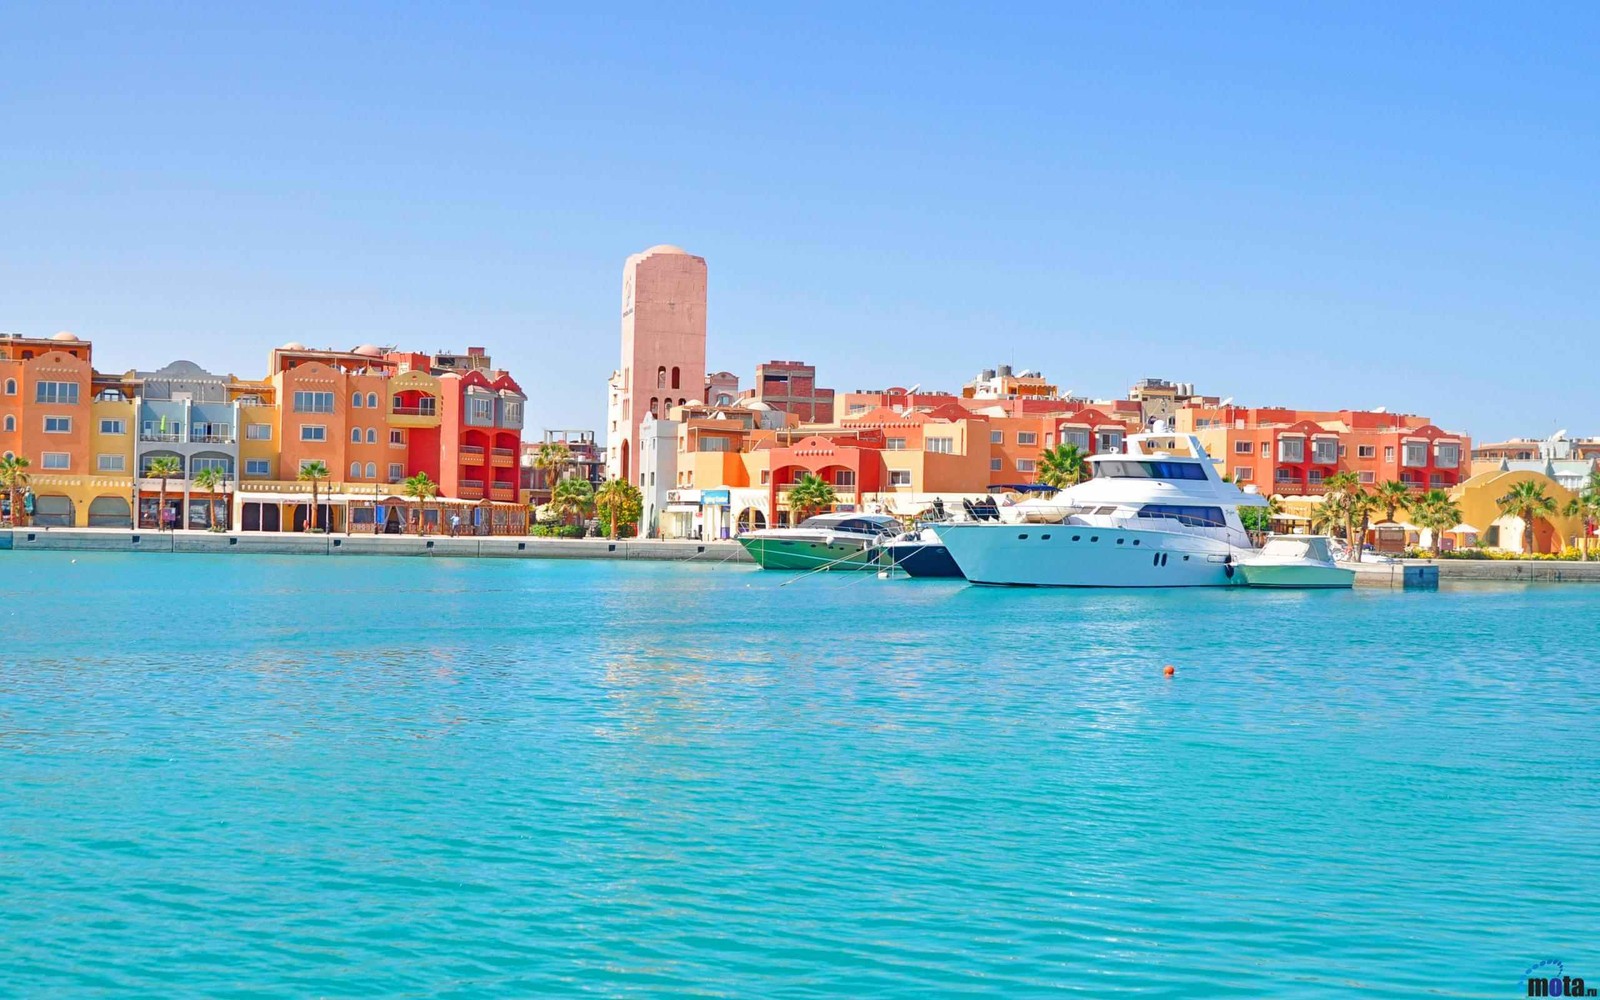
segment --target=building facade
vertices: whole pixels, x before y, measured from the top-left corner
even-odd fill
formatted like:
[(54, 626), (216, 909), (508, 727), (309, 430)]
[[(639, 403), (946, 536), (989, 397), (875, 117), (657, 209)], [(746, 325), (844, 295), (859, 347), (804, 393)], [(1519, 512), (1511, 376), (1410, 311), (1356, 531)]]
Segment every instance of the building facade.
[(607, 444), (607, 472), (609, 477), (622, 478), (641, 486), (639, 475), (640, 424), (648, 414), (663, 418), (673, 405), (684, 405), (703, 393), (706, 385), (707, 261), (672, 245), (658, 245), (627, 258), (623, 272), (620, 367), (613, 374), (608, 385)]
[(835, 418), (834, 390), (816, 386), (816, 367), (798, 361), (770, 361), (757, 365), (753, 388), (744, 394), (743, 401), (762, 403), (772, 409), (795, 415), (803, 423), (831, 424)]
[[(508, 373), (493, 369), (482, 349), (442, 357), (471, 360), (436, 374), (433, 355), (402, 354), (367, 344), (349, 351), (311, 349), (293, 342), (271, 351), (268, 377), (257, 382), (211, 372), (188, 360), (175, 361), (162, 368), (117, 375), (93, 372), (92, 345), (68, 333), (44, 340), (0, 336), (0, 452), (28, 458), (34, 524), (58, 526), (224, 528), (252, 531), (304, 530), (313, 520), (309, 484), (300, 474), (321, 464), (315, 525), (343, 531), (352, 501), (365, 504), (370, 517), (375, 499), (397, 499), (404, 479), (423, 471), (438, 484), (441, 503), (517, 505), (521, 499), (519, 468), (525, 394)], [(212, 494), (194, 481), (207, 469), (221, 473), (222, 485)], [(152, 476), (163, 462), (176, 471), (166, 477)]]
[(1324, 492), (1324, 481), (1338, 472), (1354, 472), (1361, 484), (1369, 486), (1394, 479), (1418, 491), (1453, 488), (1470, 476), (1471, 441), (1466, 435), (1445, 431), (1420, 416), (1379, 411), (1306, 411), (1283, 408), (1223, 406), (1185, 406), (1176, 414), (1176, 431), (1195, 433), (1224, 472), (1242, 485), (1255, 485), (1263, 494), (1314, 495)]

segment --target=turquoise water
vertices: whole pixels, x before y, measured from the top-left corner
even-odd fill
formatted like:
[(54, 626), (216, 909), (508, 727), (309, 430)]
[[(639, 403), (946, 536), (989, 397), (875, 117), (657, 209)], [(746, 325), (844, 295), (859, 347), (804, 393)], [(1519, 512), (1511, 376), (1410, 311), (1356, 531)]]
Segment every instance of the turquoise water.
[(900, 996), (1137, 992), (1149, 996), (1519, 996), (1524, 968), (1547, 957), (1600, 981), (1600, 810), (1596, 801), (1600, 587), (1488, 587), (1432, 593), (1098, 592), (1002, 591), (851, 575), (792, 577), (743, 568), (597, 563), (6, 553), (0, 560), (0, 993), (23, 995), (485, 996), (498, 995)]

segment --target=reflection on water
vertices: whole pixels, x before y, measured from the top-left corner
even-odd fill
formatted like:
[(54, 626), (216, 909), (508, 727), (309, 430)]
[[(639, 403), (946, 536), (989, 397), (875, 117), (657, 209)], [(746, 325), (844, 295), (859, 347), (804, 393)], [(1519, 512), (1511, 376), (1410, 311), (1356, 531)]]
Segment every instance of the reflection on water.
[(734, 567), (495, 561), (9, 555), (3, 556), (6, 639), (0, 656), (0, 980), (17, 993), (534, 994), (902, 995), (1128, 989), (1173, 995), (1446, 992), (1498, 997), (1533, 958), (1586, 955), (1597, 926), (1588, 892), (1598, 883), (1593, 659), (1600, 591), (1572, 588), (1326, 593), (1009, 591), (841, 574), (800, 579)]

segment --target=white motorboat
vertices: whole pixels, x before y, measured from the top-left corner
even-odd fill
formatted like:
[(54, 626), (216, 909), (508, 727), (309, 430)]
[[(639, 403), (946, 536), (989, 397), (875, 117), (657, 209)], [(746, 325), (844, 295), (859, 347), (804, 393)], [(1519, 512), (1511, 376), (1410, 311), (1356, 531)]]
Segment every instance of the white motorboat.
[(1241, 558), (1238, 562), (1238, 575), (1248, 586), (1305, 589), (1351, 588), (1356, 571), (1336, 563), (1329, 537), (1310, 535), (1273, 535), (1259, 551)]
[(1268, 505), (1260, 494), (1224, 481), (1195, 435), (1143, 434), (1128, 437), (1125, 453), (1090, 456), (1093, 478), (1044, 500), (1022, 502), (1001, 510), (1002, 522), (954, 523), (940, 526), (938, 535), (969, 582), (991, 585), (1085, 587), (1185, 587), (1238, 585), (1237, 562), (1255, 550), (1238, 514), (1239, 507)]

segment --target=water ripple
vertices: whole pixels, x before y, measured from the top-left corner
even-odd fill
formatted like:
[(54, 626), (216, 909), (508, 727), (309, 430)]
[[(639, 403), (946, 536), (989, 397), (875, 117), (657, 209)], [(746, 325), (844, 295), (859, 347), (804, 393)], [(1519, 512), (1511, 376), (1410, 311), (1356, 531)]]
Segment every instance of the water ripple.
[(20, 995), (461, 996), (551, 994), (811, 997), (1139, 993), (1152, 996), (1511, 996), (1526, 965), (1555, 954), (1582, 972), (1599, 925), (1590, 896), (1600, 881), (1596, 662), (1600, 589), (1533, 587), (1344, 594), (1012, 592), (842, 576), (799, 581), (743, 568), (575, 563), (112, 556), (8, 553), (0, 597), (50, 613), (7, 616), (0, 680), (0, 984)]

